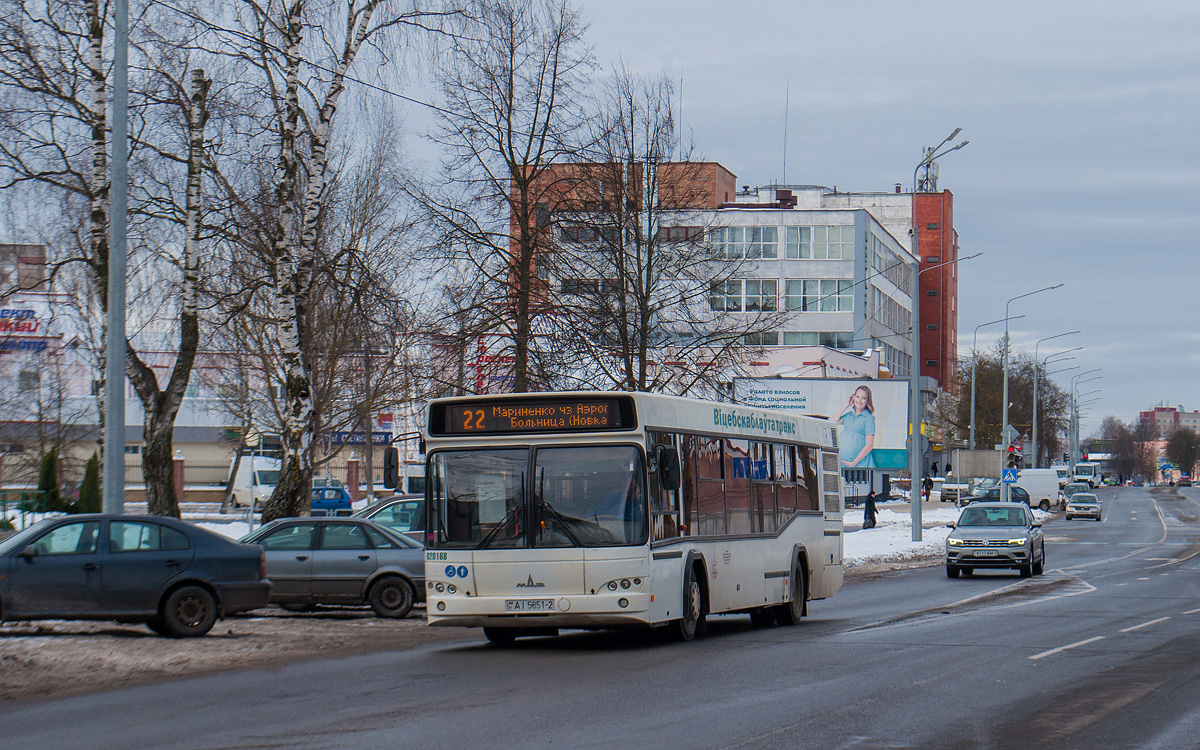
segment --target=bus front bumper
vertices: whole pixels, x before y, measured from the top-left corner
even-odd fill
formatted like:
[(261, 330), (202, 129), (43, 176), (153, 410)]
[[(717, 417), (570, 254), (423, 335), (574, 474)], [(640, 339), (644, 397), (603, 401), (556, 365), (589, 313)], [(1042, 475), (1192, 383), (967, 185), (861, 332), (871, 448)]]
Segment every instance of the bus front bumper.
[(650, 624), (650, 593), (622, 591), (610, 594), (534, 597), (521, 596), (474, 596), (430, 594), (427, 604), (427, 623), (432, 626), (499, 627), (540, 627), (583, 628), (646, 625)]

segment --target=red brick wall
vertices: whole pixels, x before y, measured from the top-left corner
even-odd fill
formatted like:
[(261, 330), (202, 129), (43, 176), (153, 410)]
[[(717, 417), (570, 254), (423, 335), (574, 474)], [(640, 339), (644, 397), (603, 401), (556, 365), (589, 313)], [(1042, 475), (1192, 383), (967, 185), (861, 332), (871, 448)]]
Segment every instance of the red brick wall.
[[(958, 293), (959, 264), (952, 264), (923, 273), (920, 280), (921, 374), (937, 379), (941, 388), (952, 391), (957, 363)], [(920, 259), (922, 270), (958, 259), (958, 236), (953, 224), (953, 194), (947, 190), (939, 193), (917, 193), (914, 202), (914, 225), (918, 231)], [(929, 325), (937, 325), (936, 330), (930, 330)], [(937, 291), (936, 296), (930, 296), (930, 291)], [(930, 360), (936, 360), (936, 365), (929, 365)]]

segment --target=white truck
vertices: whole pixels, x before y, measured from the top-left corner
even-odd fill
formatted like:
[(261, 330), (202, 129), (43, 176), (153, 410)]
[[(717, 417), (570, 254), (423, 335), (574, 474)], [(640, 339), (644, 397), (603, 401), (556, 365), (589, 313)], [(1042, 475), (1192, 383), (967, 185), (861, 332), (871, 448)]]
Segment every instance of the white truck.
[(243, 456), (238, 464), (233, 486), (232, 500), (234, 507), (249, 507), (262, 508), (273, 493), (281, 471), (281, 461), (276, 458), (252, 454)]
[(1094, 488), (1102, 484), (1102, 476), (1100, 472), (1100, 464), (1092, 462), (1080, 462), (1075, 465), (1073, 477), (1073, 481), (1080, 482), (1086, 482), (1090, 487)]

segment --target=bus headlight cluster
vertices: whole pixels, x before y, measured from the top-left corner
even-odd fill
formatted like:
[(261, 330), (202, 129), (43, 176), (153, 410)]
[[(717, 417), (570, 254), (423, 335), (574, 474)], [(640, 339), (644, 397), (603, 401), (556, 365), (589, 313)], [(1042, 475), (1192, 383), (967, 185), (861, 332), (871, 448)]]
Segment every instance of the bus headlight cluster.
[(627, 590), (635, 586), (641, 586), (643, 580), (640, 578), (626, 578), (613, 580), (607, 583), (607, 588), (611, 591), (616, 591), (618, 588)]

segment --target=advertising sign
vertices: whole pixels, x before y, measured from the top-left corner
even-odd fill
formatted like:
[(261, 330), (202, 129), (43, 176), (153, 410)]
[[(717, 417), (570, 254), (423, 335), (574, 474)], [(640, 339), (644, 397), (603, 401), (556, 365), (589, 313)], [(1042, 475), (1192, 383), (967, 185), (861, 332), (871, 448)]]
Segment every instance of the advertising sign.
[(734, 383), (734, 398), (739, 403), (760, 408), (777, 409), (828, 418), (838, 426), (839, 451), (843, 468), (903, 469), (907, 466), (906, 445), (908, 434), (908, 381), (898, 380), (806, 379), (798, 378), (735, 378)]

